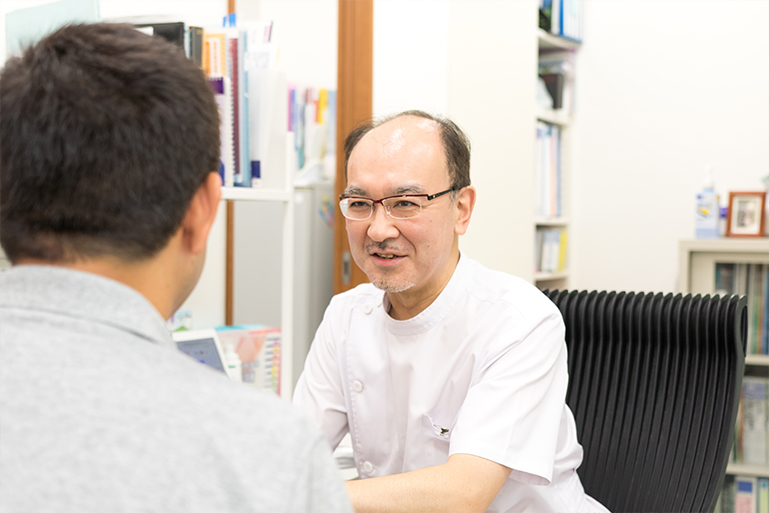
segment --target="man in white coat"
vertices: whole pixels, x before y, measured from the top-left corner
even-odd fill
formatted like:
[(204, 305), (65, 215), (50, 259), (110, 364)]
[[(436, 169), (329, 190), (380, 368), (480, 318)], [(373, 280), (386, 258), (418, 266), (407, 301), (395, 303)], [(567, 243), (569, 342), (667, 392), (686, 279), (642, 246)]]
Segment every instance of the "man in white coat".
[(542, 293), (524, 280), (483, 267), (459, 252), (458, 239), (468, 228), (477, 193), (470, 183), (470, 144), (461, 130), (450, 120), (411, 110), (355, 129), (345, 141), (347, 188), (339, 200), (354, 260), (372, 281), (333, 298), (315, 338), (293, 400), (316, 418), (332, 448), (350, 431), (356, 466), (362, 479), (346, 483), (356, 511), (441, 511), (548, 512), (607, 511), (585, 494), (576, 470), (583, 460), (573, 416), (565, 402), (568, 379), (564, 325), (558, 309)]

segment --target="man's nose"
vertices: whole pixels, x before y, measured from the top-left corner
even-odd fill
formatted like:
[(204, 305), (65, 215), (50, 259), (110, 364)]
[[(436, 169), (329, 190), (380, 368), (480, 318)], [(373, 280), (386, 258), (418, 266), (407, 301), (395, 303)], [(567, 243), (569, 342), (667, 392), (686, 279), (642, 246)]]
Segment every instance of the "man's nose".
[(370, 239), (376, 242), (381, 242), (388, 239), (393, 239), (399, 237), (399, 232), (395, 224), (395, 220), (391, 216), (387, 214), (385, 205), (380, 204), (376, 204), (372, 215), (367, 233)]

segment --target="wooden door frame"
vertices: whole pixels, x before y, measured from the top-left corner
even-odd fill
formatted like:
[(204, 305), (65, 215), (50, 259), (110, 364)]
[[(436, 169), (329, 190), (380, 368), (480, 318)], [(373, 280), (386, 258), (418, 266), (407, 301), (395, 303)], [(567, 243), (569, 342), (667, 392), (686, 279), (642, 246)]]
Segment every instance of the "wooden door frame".
[[(346, 137), (356, 126), (372, 117), (373, 47), (373, 0), (338, 0), (338, 73), (337, 96), (337, 142), (336, 147), (337, 165), (335, 185), (335, 195), (343, 194), (346, 185), (344, 143)], [(334, 236), (334, 294), (340, 293), (368, 280), (366, 276), (355, 264), (350, 257), (348, 240), (343, 216), (336, 210)], [(350, 281), (343, 280), (343, 267), (349, 266)]]

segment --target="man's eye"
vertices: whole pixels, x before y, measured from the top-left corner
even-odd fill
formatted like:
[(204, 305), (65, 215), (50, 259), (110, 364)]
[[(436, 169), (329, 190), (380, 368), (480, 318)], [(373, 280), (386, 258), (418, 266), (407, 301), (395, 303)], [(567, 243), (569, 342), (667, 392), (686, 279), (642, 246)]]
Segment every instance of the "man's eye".
[(365, 201), (357, 200), (359, 201), (350, 201), (349, 204), (349, 208), (360, 209), (365, 208), (369, 208), (369, 203)]
[(419, 204), (414, 201), (406, 199), (401, 199), (399, 200), (398, 200), (394, 203), (393, 208), (406, 209), (419, 207)]

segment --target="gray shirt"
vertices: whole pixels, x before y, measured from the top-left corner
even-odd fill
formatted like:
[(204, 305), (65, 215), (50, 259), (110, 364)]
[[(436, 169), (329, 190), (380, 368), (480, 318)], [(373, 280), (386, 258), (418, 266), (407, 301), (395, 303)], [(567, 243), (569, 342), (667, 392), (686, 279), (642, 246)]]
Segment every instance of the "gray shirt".
[(124, 285), (97, 275), (54, 267), (22, 266), (0, 273), (0, 512), (47, 511), (108, 512), (321, 512), (352, 511), (328, 445), (312, 421), (280, 399), (234, 382), (177, 351), (157, 310), (139, 293)]

